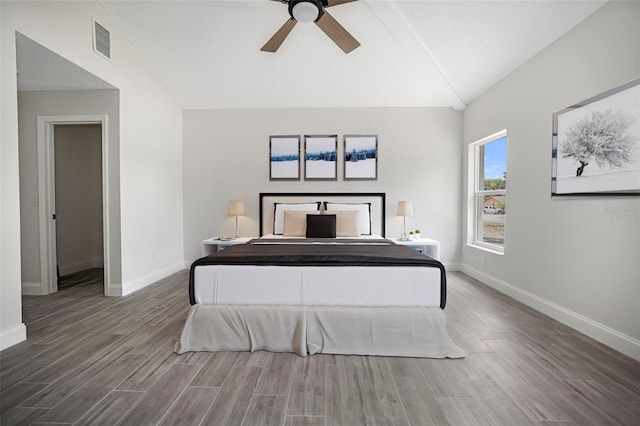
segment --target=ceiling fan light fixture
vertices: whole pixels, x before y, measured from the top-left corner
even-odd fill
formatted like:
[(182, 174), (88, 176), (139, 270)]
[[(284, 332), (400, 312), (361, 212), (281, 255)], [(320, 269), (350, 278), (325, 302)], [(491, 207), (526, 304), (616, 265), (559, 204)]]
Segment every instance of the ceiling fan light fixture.
[(299, 1), (292, 0), (289, 4), (289, 11), (292, 18), (298, 22), (315, 22), (322, 16), (323, 12), (321, 2), (316, 0), (297, 0)]
[(325, 8), (355, 1), (357, 0), (331, 0), (331, 5), (329, 0), (274, 0), (288, 5), (288, 10), (290, 17), (285, 22), (267, 42), (260, 50), (266, 52), (275, 53), (280, 47), (291, 31), (298, 22), (314, 22), (319, 29), (323, 32), (341, 49), (346, 53), (350, 52), (361, 45), (342, 25), (332, 17), (330, 13), (326, 12)]

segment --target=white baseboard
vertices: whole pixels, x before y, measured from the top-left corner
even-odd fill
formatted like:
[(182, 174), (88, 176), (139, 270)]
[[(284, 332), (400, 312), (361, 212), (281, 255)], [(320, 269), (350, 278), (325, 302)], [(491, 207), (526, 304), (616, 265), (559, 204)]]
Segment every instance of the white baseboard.
[(63, 265), (58, 265), (60, 275), (63, 276), (71, 274), (77, 272), (89, 269), (94, 268), (104, 267), (104, 262), (102, 257), (95, 257), (88, 259), (84, 260)]
[(640, 340), (634, 338), (557, 304), (491, 276), (477, 269), (463, 265), (461, 271), (466, 274), (499, 291), (543, 313), (564, 324), (569, 326), (594, 339), (632, 358), (640, 361)]
[(26, 340), (26, 327), (24, 323), (20, 323), (10, 328), (0, 331), (0, 350), (3, 350), (23, 341)]
[(446, 271), (453, 271), (451, 272), (457, 271), (461, 271), (461, 264), (457, 263), (443, 263), (443, 264), (445, 267)]
[(139, 290), (183, 269), (183, 262), (179, 262), (171, 266), (147, 275), (132, 281), (127, 282), (122, 284), (121, 290), (122, 296), (125, 296)]
[(35, 283), (23, 282), (21, 285), (21, 294), (23, 295), (27, 295), (34, 296), (43, 295), (41, 283)]
[(122, 292), (122, 285), (120, 284), (109, 284), (106, 289), (106, 294), (104, 295), (111, 297), (119, 297), (123, 295)]

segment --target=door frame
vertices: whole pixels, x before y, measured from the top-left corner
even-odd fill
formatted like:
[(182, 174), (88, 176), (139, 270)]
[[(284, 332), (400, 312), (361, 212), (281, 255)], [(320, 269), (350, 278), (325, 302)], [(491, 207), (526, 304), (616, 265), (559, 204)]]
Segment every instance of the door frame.
[(57, 279), (56, 228), (53, 218), (55, 211), (55, 175), (54, 126), (60, 124), (101, 124), (102, 182), (102, 193), (103, 209), (102, 214), (103, 232), (104, 294), (108, 295), (110, 281), (110, 241), (109, 237), (110, 221), (109, 209), (108, 124), (108, 115), (93, 114), (95, 115), (37, 115), (38, 194), (40, 256), (40, 294), (45, 295), (58, 291)]

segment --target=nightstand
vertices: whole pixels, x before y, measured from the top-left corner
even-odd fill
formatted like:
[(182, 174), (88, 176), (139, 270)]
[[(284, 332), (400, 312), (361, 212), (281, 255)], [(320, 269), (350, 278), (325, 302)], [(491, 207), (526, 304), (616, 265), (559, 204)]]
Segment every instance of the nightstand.
[(439, 261), (440, 257), (440, 242), (432, 239), (424, 238), (419, 238), (411, 240), (406, 241), (400, 240), (397, 238), (392, 238), (393, 241), (398, 244), (409, 246), (420, 252), (433, 258)]
[(217, 251), (221, 251), (230, 246), (240, 244), (244, 244), (251, 240), (257, 237), (241, 237), (230, 240), (221, 240), (215, 239), (218, 237), (213, 237), (202, 240), (201, 245), (201, 256), (203, 257), (213, 253)]

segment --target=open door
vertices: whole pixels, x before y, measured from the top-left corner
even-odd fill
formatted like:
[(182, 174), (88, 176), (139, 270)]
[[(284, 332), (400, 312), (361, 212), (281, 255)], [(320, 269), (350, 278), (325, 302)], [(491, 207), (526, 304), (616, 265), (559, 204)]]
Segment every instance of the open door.
[(103, 281), (103, 228), (102, 205), (103, 201), (102, 182), (101, 124), (89, 123), (85, 124), (54, 124), (54, 177), (55, 198), (54, 202), (57, 276), (57, 284), (58, 290), (82, 283)]

